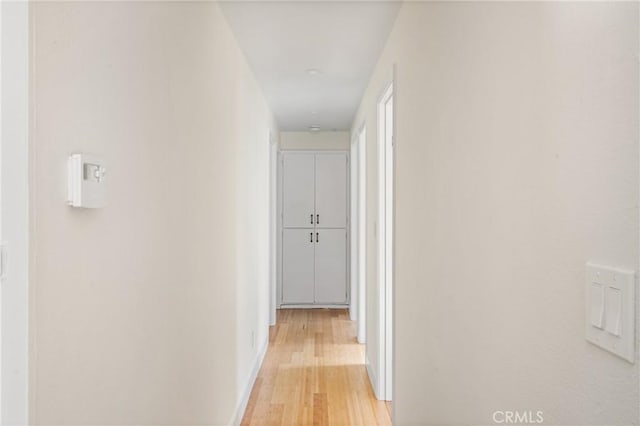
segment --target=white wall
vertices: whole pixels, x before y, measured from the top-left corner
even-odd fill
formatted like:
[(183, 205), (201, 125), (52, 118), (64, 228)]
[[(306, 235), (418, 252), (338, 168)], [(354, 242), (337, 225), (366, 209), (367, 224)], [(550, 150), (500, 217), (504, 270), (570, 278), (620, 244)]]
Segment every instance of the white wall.
[[(268, 335), (268, 133), (278, 134), (268, 107), (216, 3), (167, 2), (133, 3), (41, 3), (32, 3), (34, 44), (32, 170), (32, 231), (31, 422), (37, 424), (229, 424), (237, 409), (256, 359)], [(65, 205), (65, 166), (68, 153), (78, 150), (100, 155), (108, 162), (109, 206), (99, 210), (74, 210)]]
[[(354, 129), (367, 120), (369, 208), (368, 227), (369, 260), (368, 325), (375, 324), (375, 257), (377, 132), (375, 102), (395, 63), (397, 67), (397, 102), (395, 342), (394, 424), (491, 424), (494, 410), (542, 410), (546, 424), (637, 424), (640, 418), (638, 363), (632, 365), (584, 341), (584, 296), (585, 262), (590, 261), (639, 270), (638, 3), (404, 3), (354, 122)], [(369, 358), (376, 333), (369, 328), (367, 336)]]
[(350, 132), (346, 131), (322, 131), (318, 132), (280, 132), (280, 150), (341, 150), (348, 151), (350, 148)]

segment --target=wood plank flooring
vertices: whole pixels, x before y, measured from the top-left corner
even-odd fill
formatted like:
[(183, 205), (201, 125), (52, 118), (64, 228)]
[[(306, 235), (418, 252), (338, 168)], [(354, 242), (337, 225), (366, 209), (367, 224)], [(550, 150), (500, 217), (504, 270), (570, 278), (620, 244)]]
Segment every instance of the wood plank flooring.
[(263, 364), (251, 394), (242, 425), (387, 425), (391, 425), (389, 405), (376, 399), (370, 384), (364, 363), (364, 346), (356, 342), (356, 323), (349, 321), (348, 310), (324, 309), (278, 310), (277, 326), (271, 327), (269, 347)]

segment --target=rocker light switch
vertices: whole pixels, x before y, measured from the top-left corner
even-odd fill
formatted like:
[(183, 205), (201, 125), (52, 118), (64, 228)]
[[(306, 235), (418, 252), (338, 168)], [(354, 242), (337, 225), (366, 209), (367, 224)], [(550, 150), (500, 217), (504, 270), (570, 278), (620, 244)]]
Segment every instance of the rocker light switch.
[(585, 328), (586, 339), (593, 344), (617, 355), (631, 363), (635, 363), (635, 274), (631, 271), (626, 271), (587, 263), (586, 271), (585, 302), (586, 311)]
[(606, 303), (606, 310), (607, 314), (605, 330), (615, 336), (619, 337), (621, 333), (622, 296), (622, 293), (620, 289), (612, 287), (607, 288)]
[(603, 328), (604, 310), (605, 297), (604, 290), (604, 286), (598, 283), (591, 283), (591, 324), (595, 327), (601, 329)]

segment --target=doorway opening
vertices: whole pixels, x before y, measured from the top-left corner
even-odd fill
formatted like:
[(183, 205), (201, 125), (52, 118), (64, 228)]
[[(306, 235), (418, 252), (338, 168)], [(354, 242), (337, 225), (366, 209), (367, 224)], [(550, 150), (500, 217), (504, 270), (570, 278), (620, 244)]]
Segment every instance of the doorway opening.
[(392, 401), (393, 380), (392, 376), (393, 354), (393, 288), (394, 266), (394, 123), (394, 85), (393, 80), (385, 89), (379, 101), (378, 108), (378, 151), (379, 155), (378, 172), (378, 199), (379, 203), (378, 214), (378, 266), (379, 300), (379, 362), (378, 397), (383, 400)]

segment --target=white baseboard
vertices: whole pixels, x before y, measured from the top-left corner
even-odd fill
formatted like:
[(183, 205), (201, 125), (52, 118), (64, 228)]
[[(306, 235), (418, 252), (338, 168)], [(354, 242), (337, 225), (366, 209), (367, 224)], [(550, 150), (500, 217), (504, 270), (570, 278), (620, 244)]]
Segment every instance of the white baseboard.
[(235, 426), (239, 426), (241, 423), (245, 413), (253, 387), (265, 357), (268, 347), (268, 336), (257, 355), (248, 381), (245, 386), (242, 396), (242, 398), (237, 406), (231, 422), (228, 424)]
[(324, 308), (335, 309), (348, 309), (350, 305), (346, 304), (281, 304), (279, 309), (320, 309)]
[(377, 378), (369, 360), (368, 355), (365, 354), (365, 364), (369, 379), (375, 395), (377, 400), (381, 400), (379, 390), (379, 385), (377, 379)]

